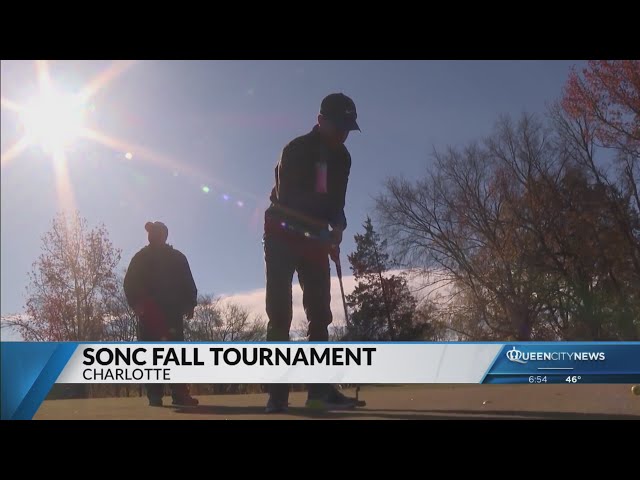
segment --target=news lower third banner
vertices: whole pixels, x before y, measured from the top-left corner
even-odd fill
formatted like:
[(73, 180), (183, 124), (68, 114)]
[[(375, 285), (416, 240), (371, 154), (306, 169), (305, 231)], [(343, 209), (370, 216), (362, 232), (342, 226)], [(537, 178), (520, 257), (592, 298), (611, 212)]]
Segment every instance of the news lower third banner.
[(305, 342), (201, 343), (181, 342), (153, 343), (1, 342), (1, 405), (2, 419), (31, 419), (55, 383), (66, 384), (132, 383), (139, 384), (157, 383), (266, 384), (270, 383), (399, 384), (521, 384), (640, 383), (640, 342), (547, 342), (485, 343), (463, 342), (442, 343), (424, 342), (370, 342), (362, 343), (340, 342), (316, 343)]

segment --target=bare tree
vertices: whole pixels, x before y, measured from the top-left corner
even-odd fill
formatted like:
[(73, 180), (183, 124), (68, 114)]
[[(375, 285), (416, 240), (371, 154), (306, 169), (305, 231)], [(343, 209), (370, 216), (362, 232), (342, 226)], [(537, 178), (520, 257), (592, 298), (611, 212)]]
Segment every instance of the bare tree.
[[(427, 178), (414, 183), (391, 178), (385, 194), (378, 198), (378, 211), (391, 247), (408, 266), (426, 271), (437, 269), (446, 273), (453, 283), (453, 300), (443, 314), (448, 320), (450, 328), (469, 338), (499, 339), (512, 338), (519, 340), (560, 338), (569, 339), (635, 338), (639, 330), (632, 319), (639, 303), (629, 266), (635, 244), (628, 235), (638, 222), (628, 201), (612, 183), (593, 181), (586, 164), (576, 157), (577, 139), (566, 136), (556, 123), (547, 124), (532, 115), (523, 115), (516, 124), (506, 117), (499, 121), (493, 134), (483, 142), (435, 154), (435, 162)], [(625, 228), (615, 228), (616, 217)]]
[(266, 326), (260, 315), (252, 315), (250, 311), (240, 305), (226, 301), (212, 295), (201, 295), (198, 301), (198, 305), (195, 310), (193, 319), (187, 322), (185, 331), (187, 339), (191, 341), (252, 341), (263, 340), (266, 335)]
[[(523, 189), (522, 182), (514, 181), (519, 178), (525, 181), (532, 174), (534, 159), (541, 164), (549, 153), (544, 131), (532, 117), (526, 116), (520, 122), (517, 135), (507, 119), (503, 119), (501, 126), (486, 144), (472, 143), (464, 149), (449, 148), (445, 153), (435, 152), (435, 164), (427, 178), (412, 185), (405, 181), (392, 179), (388, 183), (387, 194), (378, 198), (378, 210), (382, 217), (383, 231), (387, 233), (395, 253), (411, 267), (421, 266), (425, 269), (436, 269), (446, 272), (455, 283), (475, 298), (480, 321), (496, 334), (529, 340), (538, 305), (532, 294), (535, 281), (526, 270), (526, 255), (517, 245), (528, 241), (523, 231), (514, 227), (511, 212), (521, 206), (514, 204), (513, 199), (519, 198)], [(513, 154), (508, 158), (501, 158), (497, 146)]]
[(224, 303), (221, 307), (220, 313), (222, 321), (221, 327), (218, 332), (218, 341), (247, 341), (245, 342), (264, 340), (266, 337), (266, 327), (265, 323), (260, 315), (252, 315), (246, 308), (234, 303)]
[(219, 299), (215, 298), (211, 295), (199, 295), (198, 300), (198, 306), (194, 309), (194, 318), (185, 322), (185, 339), (188, 341), (213, 341), (217, 336), (217, 332), (222, 322), (219, 305)]

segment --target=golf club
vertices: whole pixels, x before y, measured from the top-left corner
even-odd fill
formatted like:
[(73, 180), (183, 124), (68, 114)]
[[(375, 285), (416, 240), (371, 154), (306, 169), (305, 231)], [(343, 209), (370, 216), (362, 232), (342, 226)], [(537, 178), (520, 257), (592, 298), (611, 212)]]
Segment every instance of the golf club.
[[(345, 297), (343, 284), (342, 277), (342, 272), (339, 252), (334, 256), (334, 260), (336, 267), (337, 274), (340, 286), (343, 305), (346, 325), (349, 325), (349, 319), (346, 300)], [(356, 406), (362, 407), (366, 405), (366, 401), (359, 399), (360, 386), (356, 386), (356, 396), (355, 398), (356, 402)]]

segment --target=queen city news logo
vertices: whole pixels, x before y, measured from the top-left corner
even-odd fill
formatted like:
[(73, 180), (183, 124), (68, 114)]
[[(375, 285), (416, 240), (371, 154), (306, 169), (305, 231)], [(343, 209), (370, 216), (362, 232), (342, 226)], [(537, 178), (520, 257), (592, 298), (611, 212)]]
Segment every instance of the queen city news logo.
[(505, 353), (508, 360), (515, 363), (526, 364), (531, 361), (597, 361), (597, 362), (606, 360), (605, 352), (569, 352), (565, 351), (547, 352), (536, 351), (532, 352), (521, 351), (514, 346)]

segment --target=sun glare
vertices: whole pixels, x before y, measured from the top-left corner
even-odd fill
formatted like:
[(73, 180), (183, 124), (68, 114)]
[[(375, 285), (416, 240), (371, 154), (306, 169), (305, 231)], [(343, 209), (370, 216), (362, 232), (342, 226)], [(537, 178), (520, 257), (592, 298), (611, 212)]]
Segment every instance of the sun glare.
[[(89, 125), (95, 108), (91, 100), (97, 92), (104, 89), (116, 78), (137, 62), (129, 61), (116, 61), (72, 95), (57, 88), (50, 75), (48, 61), (40, 60), (35, 62), (38, 87), (38, 94), (25, 104), (0, 95), (0, 107), (17, 114), (22, 131), (20, 137), (8, 146), (0, 155), (0, 165), (3, 170), (18, 157), (32, 146), (40, 147), (55, 167), (56, 185), (60, 203), (66, 210), (74, 205), (74, 196), (69, 174), (68, 162), (74, 142), (81, 139), (106, 147), (117, 152), (128, 161), (137, 160), (141, 162), (149, 162), (172, 171), (174, 177), (185, 175), (200, 179), (206, 179), (210, 183), (201, 187), (203, 193), (213, 192), (214, 185), (219, 186), (225, 183), (197, 167), (183, 163), (174, 157), (108, 134)], [(233, 191), (250, 198), (257, 199), (254, 194), (234, 188)], [(230, 195), (225, 194), (221, 197), (227, 202), (231, 200)], [(239, 200), (234, 203), (240, 207), (244, 206), (244, 202)]]
[(22, 110), (21, 118), (29, 144), (38, 144), (46, 152), (50, 154), (61, 153), (68, 149), (71, 145), (81, 134), (84, 126), (85, 108), (80, 96), (69, 94), (51, 89), (49, 89), (30, 101)]

